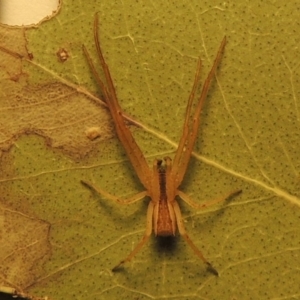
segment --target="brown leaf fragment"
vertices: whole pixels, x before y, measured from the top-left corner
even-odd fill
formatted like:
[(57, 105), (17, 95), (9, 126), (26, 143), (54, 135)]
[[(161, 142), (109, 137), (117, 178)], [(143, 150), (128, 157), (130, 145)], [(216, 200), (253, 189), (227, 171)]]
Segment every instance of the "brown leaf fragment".
[(20, 212), (11, 209), (1, 204), (0, 209), (0, 220), (1, 224), (0, 229), (0, 285), (13, 287), (22, 290), (34, 283), (36, 276), (40, 274), (42, 265), (48, 258), (51, 254), (51, 246), (49, 240), (49, 236), (50, 224), (46, 221), (31, 217)]

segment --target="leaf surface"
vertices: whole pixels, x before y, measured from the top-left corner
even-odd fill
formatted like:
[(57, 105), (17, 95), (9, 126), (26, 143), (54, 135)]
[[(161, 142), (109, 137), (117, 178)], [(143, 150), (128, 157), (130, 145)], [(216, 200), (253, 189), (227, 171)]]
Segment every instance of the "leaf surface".
[[(122, 2), (98, 1), (80, 7), (78, 1), (65, 0), (56, 17), (34, 28), (16, 29), (1, 27), (0, 75), (1, 97), (0, 119), (1, 137), (1, 237), (6, 247), (0, 249), (6, 256), (15, 257), (14, 264), (5, 262), (7, 269), (1, 271), (1, 285), (13, 286), (35, 295), (47, 295), (52, 299), (221, 299), (254, 299), (297, 298), (299, 277), (299, 149), (299, 26), (296, 1), (250, 2), (169, 3), (128, 1)], [(100, 41), (116, 87), (119, 100), (126, 114), (132, 117), (140, 126), (130, 125), (136, 139), (151, 164), (154, 158), (173, 155), (181, 134), (186, 103), (191, 89), (198, 56), (202, 59), (202, 83), (206, 77), (224, 34), (228, 41), (215, 83), (211, 87), (203, 113), (198, 138), (182, 189), (199, 203), (216, 198), (238, 188), (244, 193), (230, 202), (197, 212), (181, 202), (185, 225), (191, 238), (220, 272), (219, 279), (210, 274), (180, 237), (166, 243), (153, 238), (122, 272), (113, 273), (109, 270), (128, 254), (142, 236), (145, 229), (147, 199), (131, 206), (120, 206), (92, 193), (80, 184), (80, 179), (89, 180), (112, 194), (125, 198), (140, 191), (142, 187), (133, 171), (115, 134), (107, 110), (100, 104), (101, 94), (95, 84), (82, 52), (83, 42), (96, 60), (93, 39), (93, 17), (97, 10), (100, 18)], [(32, 237), (24, 242), (23, 258), (32, 255), (30, 273), (21, 261), (19, 253), (12, 250), (12, 238), (17, 241), (23, 238), (24, 230)], [(43, 240), (44, 255), (36, 254), (29, 245), (38, 240)], [(96, 127), (98, 139), (89, 140), (87, 130)], [(34, 220), (41, 230), (33, 231), (27, 220)], [(21, 277), (9, 277), (13, 268), (19, 268)], [(13, 212), (17, 218), (4, 216), (7, 211)], [(19, 229), (20, 222), (24, 224), (23, 230)]]

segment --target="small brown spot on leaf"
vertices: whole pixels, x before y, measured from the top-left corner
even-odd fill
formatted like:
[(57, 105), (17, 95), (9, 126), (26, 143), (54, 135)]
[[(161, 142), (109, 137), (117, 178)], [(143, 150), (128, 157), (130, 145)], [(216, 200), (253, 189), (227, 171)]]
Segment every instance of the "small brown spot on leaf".
[(63, 63), (64, 62), (68, 60), (69, 56), (68, 52), (64, 48), (60, 48), (57, 52), (56, 54), (58, 58), (59, 61)]
[(95, 140), (97, 138), (101, 136), (101, 128), (99, 127), (92, 127), (88, 128), (85, 132), (86, 136), (91, 140)]
[(45, 262), (51, 253), (51, 246), (49, 240), (50, 223), (30, 216), (2, 204), (0, 206), (1, 236), (0, 278), (0, 285), (4, 286), (9, 284), (22, 289), (28, 286), (34, 282), (35, 278), (39, 272), (37, 265), (41, 266), (40, 262)]

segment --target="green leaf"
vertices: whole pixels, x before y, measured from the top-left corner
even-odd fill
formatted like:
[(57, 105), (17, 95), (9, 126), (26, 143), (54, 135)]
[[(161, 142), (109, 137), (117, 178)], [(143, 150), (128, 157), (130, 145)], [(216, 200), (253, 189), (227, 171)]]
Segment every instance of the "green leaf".
[[(60, 12), (52, 19), (34, 28), (16, 29), (1, 27), (0, 71), (1, 101), (0, 117), (1, 139), (1, 210), (0, 285), (15, 287), (32, 295), (47, 296), (51, 299), (247, 299), (297, 298), (299, 277), (299, 185), (299, 69), (299, 5), (296, 1), (250, 2), (169, 3), (128, 1), (124, 2), (98, 1), (91, 4), (68, 0), (64, 1)], [(206, 78), (224, 34), (228, 41), (217, 78), (212, 86), (203, 111), (199, 135), (188, 170), (181, 188), (198, 203), (209, 201), (236, 189), (242, 189), (243, 193), (230, 201), (198, 212), (180, 202), (186, 228), (191, 238), (220, 274), (219, 278), (212, 276), (180, 236), (166, 243), (152, 237), (148, 243), (122, 271), (115, 273), (110, 271), (121, 259), (125, 258), (141, 238), (144, 232), (148, 199), (129, 206), (118, 205), (90, 191), (80, 184), (80, 180), (87, 180), (121, 198), (127, 198), (143, 189), (114, 132), (110, 116), (104, 106), (100, 104), (101, 94), (95, 83), (82, 52), (82, 43), (86, 45), (96, 62), (96, 54), (93, 39), (93, 20), (95, 12), (99, 12), (101, 45), (113, 78), (122, 108), (139, 126), (129, 124), (150, 165), (155, 157), (172, 156), (181, 135), (186, 103), (192, 86), (198, 56), (202, 59), (202, 83)], [(89, 139), (91, 129), (99, 138)]]

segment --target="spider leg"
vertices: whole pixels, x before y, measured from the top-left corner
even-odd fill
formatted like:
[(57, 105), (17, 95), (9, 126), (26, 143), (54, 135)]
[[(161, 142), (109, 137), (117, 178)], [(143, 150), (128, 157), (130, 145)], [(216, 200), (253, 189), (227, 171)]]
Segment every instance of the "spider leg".
[(220, 202), (222, 202), (235, 196), (241, 193), (243, 191), (241, 190), (236, 190), (231, 192), (226, 195), (210, 201), (199, 204), (193, 201), (188, 195), (183, 192), (179, 190), (177, 191), (177, 195), (189, 205), (194, 208), (197, 209), (203, 209), (214, 205)]
[(144, 191), (137, 194), (129, 198), (125, 199), (121, 199), (111, 194), (100, 188), (89, 182), (82, 180), (81, 179), (81, 183), (90, 189), (94, 191), (108, 199), (121, 204), (125, 204), (125, 205), (134, 203), (142, 199), (146, 196), (147, 196), (147, 191)]
[(124, 119), (121, 107), (119, 105), (114, 85), (111, 76), (109, 69), (105, 61), (101, 48), (99, 38), (99, 27), (98, 16), (99, 15), (95, 14), (94, 25), (94, 39), (97, 52), (100, 63), (105, 76), (106, 86), (101, 79), (89, 54), (85, 46), (83, 44), (83, 50), (96, 81), (99, 85), (105, 101), (107, 105), (114, 122), (115, 127), (118, 137), (124, 148), (130, 161), (142, 184), (148, 189), (150, 185), (151, 179), (151, 171), (143, 154), (139, 147), (135, 141), (132, 134), (126, 125)]
[(176, 175), (180, 166), (183, 155), (183, 152), (187, 150), (185, 149), (186, 145), (186, 141), (188, 138), (189, 132), (189, 128), (191, 109), (194, 99), (197, 88), (199, 84), (200, 79), (201, 59), (199, 58), (197, 65), (197, 67), (193, 85), (188, 101), (185, 114), (185, 119), (183, 127), (183, 131), (173, 162), (173, 170)]
[(116, 271), (125, 263), (129, 261), (140, 251), (144, 244), (148, 241), (150, 236), (152, 232), (152, 220), (154, 208), (154, 206), (152, 202), (149, 202), (148, 208), (147, 211), (146, 230), (144, 235), (140, 241), (136, 246), (125, 259), (124, 259), (112, 269), (112, 271)]
[(193, 250), (196, 255), (207, 265), (208, 270), (214, 274), (214, 275), (218, 276), (218, 274), (217, 270), (213, 267), (211, 263), (207, 261), (207, 260), (203, 255), (202, 253), (196, 246), (192, 241), (188, 235), (185, 229), (182, 219), (182, 217), (179, 205), (178, 204), (175, 200), (173, 206), (176, 217), (177, 222), (178, 230), (180, 234), (185, 240), (188, 244)]
[(193, 117), (190, 116), (190, 112), (196, 89), (199, 83), (200, 70), (201, 64), (199, 59), (197, 69), (192, 90), (190, 94), (189, 99), (187, 106), (185, 120), (183, 129), (183, 133), (178, 146), (175, 156), (173, 164), (173, 172), (175, 179), (175, 187), (178, 188), (182, 181), (186, 171), (194, 145), (196, 140), (199, 127), (200, 119), (200, 114), (202, 110), (204, 102), (207, 96), (210, 85), (217, 68), (221, 60), (222, 55), (226, 42), (226, 37), (224, 37), (219, 48), (218, 52), (213, 65), (207, 77), (203, 86), (201, 94), (194, 113)]

